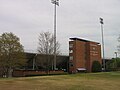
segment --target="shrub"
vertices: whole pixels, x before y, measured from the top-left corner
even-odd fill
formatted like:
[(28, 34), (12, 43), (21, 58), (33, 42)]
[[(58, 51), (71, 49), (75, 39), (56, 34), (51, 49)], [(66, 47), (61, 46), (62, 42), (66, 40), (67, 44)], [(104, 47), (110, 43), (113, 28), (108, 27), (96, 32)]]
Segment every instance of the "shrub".
[(102, 68), (101, 69), (101, 65), (99, 61), (93, 61), (92, 66), (92, 72), (101, 72)]

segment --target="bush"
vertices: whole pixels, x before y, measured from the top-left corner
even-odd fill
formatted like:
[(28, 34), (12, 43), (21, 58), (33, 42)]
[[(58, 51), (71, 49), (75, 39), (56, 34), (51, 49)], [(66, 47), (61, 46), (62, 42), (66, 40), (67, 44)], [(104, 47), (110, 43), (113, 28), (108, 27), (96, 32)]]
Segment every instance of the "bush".
[(92, 66), (92, 72), (101, 72), (102, 70), (101, 65), (99, 61), (93, 61)]

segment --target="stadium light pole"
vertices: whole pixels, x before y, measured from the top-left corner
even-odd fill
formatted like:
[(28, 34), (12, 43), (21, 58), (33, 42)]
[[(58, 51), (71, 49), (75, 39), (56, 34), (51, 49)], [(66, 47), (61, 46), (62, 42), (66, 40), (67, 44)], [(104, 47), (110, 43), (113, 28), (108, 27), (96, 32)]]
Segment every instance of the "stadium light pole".
[(115, 65), (117, 69), (117, 52), (115, 52), (116, 57), (115, 62), (116, 65)]
[(33, 59), (33, 70), (35, 70), (35, 62), (37, 55), (36, 53)]
[(56, 6), (59, 6), (59, 0), (51, 0), (52, 4), (54, 4), (54, 70), (56, 70)]
[(102, 39), (102, 50), (103, 60), (103, 64), (104, 72), (106, 70), (105, 59), (105, 55), (104, 42), (104, 36), (103, 27), (104, 21), (103, 23), (103, 18), (100, 18), (101, 29)]

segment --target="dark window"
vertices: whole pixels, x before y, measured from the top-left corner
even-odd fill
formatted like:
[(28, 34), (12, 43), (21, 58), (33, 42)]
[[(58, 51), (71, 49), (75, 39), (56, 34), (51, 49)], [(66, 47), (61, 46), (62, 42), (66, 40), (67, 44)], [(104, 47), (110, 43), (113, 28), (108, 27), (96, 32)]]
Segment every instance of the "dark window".
[(70, 67), (73, 67), (74, 66), (72, 62), (70, 63)]

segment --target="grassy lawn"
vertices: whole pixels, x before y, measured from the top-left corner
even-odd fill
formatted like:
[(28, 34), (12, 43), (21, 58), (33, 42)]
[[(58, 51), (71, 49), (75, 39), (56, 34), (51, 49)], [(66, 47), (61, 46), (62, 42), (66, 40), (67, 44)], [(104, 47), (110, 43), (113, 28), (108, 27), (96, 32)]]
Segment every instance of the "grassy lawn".
[(29, 77), (17, 78), (10, 78), (6, 79), (0, 78), (0, 90), (120, 90), (120, 72), (108, 72), (104, 73), (88, 73), (65, 75), (46, 76)]

